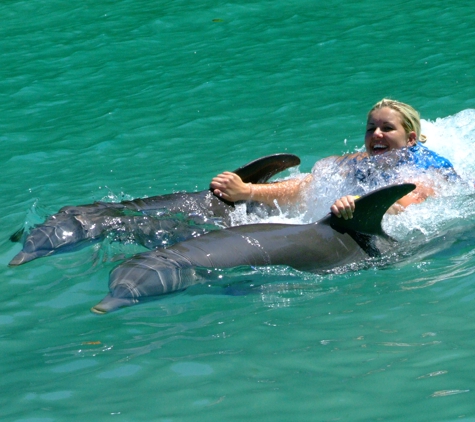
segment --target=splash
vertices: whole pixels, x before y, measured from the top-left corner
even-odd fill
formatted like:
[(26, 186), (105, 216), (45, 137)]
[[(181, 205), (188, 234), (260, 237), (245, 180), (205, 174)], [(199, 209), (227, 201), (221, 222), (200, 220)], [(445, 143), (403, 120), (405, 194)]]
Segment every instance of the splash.
[(450, 160), (453, 164), (457, 172), (465, 181), (474, 182), (473, 172), (475, 167), (475, 109), (468, 109), (460, 112), (453, 116), (449, 116), (444, 118), (439, 118), (434, 121), (421, 120), (422, 132), (428, 137), (427, 146)]
[(441, 181), (434, 174), (428, 173), (427, 175), (434, 183), (437, 195), (420, 204), (410, 206), (405, 212), (395, 216), (385, 216), (383, 223), (384, 229), (399, 241), (418, 241), (433, 242), (437, 238), (463, 232), (472, 229), (475, 224), (475, 189), (474, 185), (475, 157), (474, 149), (475, 143), (475, 110), (469, 109), (452, 116), (437, 119), (433, 122), (422, 120), (422, 131), (428, 138), (426, 146), (451, 161), (460, 179), (454, 183)]
[[(400, 166), (391, 177), (383, 177), (379, 175), (394, 165), (394, 160), (401, 160), (400, 153), (392, 157), (389, 152), (366, 164), (360, 163), (360, 171), (372, 174), (370, 180), (366, 179), (363, 184), (345, 175), (340, 169), (348, 163), (335, 156), (318, 161), (312, 169), (314, 181), (303, 195), (304, 206), (288, 208), (278, 206), (271, 212), (267, 210), (260, 213), (246, 214), (245, 207), (238, 207), (234, 214), (233, 225), (240, 224), (278, 222), (301, 224), (317, 221), (326, 215), (334, 201), (344, 195), (351, 194), (360, 195), (389, 184), (401, 182), (413, 178), (425, 178), (434, 188), (438, 195), (420, 204), (410, 206), (405, 212), (395, 216), (386, 216), (383, 221), (383, 228), (392, 236), (401, 241), (431, 239), (451, 230), (460, 225), (461, 220), (470, 225), (475, 221), (475, 176), (475, 110), (467, 109), (455, 115), (437, 119), (433, 121), (422, 120), (422, 133), (428, 138), (425, 146), (451, 161), (459, 178), (458, 182), (448, 181), (436, 172), (427, 171), (423, 177), (408, 166)], [(291, 176), (303, 178), (307, 174), (295, 173)], [(362, 152), (359, 147), (355, 152)]]

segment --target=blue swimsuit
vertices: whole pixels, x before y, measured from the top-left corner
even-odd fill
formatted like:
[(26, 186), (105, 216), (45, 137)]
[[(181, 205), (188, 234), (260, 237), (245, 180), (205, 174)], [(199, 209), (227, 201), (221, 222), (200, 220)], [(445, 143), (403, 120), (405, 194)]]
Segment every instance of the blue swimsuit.
[[(423, 170), (436, 169), (449, 180), (454, 180), (458, 178), (451, 162), (447, 159), (430, 150), (418, 141), (415, 145), (401, 150), (401, 155), (394, 167), (407, 166), (411, 166)], [(388, 182), (396, 175), (382, 171), (374, 171), (371, 157), (355, 163), (355, 169), (354, 176), (358, 182), (377, 182), (377, 179)]]
[(450, 169), (451, 173), (455, 174), (453, 166), (449, 160), (430, 150), (418, 141), (414, 146), (408, 148), (409, 154), (408, 160), (405, 161), (405, 164), (411, 164), (418, 168), (424, 169), (426, 170), (430, 168), (441, 169)]

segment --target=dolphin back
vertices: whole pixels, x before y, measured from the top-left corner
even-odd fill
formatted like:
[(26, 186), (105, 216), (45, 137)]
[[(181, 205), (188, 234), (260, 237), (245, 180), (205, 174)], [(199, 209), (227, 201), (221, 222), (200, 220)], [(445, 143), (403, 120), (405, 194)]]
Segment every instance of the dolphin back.
[[(216, 219), (226, 219), (234, 208), (234, 204), (224, 201), (212, 194), (211, 190), (207, 189), (199, 192), (181, 192), (115, 203), (97, 202), (86, 205), (62, 207), (56, 214), (49, 217), (43, 224), (33, 227), (25, 237), (22, 228), (10, 237), (13, 242), (24, 238), (23, 249), (9, 262), (10, 267), (20, 265), (40, 257), (73, 250), (92, 242), (100, 241), (110, 233), (118, 230), (127, 232), (136, 242), (148, 248), (152, 248), (163, 243), (162, 235), (172, 243), (208, 232)], [(262, 183), (267, 181), (276, 174), (300, 163), (300, 158), (291, 154), (274, 154), (253, 161), (235, 170), (245, 182)], [(143, 216), (154, 213), (158, 216), (164, 215), (169, 218), (153, 219), (153, 215)], [(209, 222), (199, 227), (194, 223)], [(185, 219), (176, 217), (177, 214), (185, 215)]]
[(394, 241), (383, 231), (381, 224), (384, 213), (392, 204), (415, 188), (413, 184), (391, 186), (377, 190), (357, 200), (357, 204), (353, 219), (349, 220), (340, 219), (331, 214), (316, 223), (300, 225), (280, 224), (256, 224), (234, 227), (213, 232), (175, 245), (165, 250), (157, 250), (137, 255), (125, 261), (110, 273), (110, 295), (91, 309), (97, 313), (103, 313), (138, 302), (143, 298), (170, 293), (204, 281), (199, 270), (205, 268), (229, 268), (243, 266), (285, 265), (300, 270), (312, 272), (326, 272), (341, 266), (365, 260), (380, 254), (380, 248), (383, 244), (387, 248), (394, 245)]

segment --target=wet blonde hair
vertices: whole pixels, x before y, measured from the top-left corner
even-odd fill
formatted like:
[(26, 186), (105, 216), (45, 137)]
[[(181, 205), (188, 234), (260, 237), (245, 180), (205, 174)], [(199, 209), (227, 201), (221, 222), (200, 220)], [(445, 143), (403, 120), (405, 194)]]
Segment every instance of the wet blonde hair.
[(398, 101), (384, 98), (380, 101), (374, 105), (368, 114), (368, 119), (374, 110), (379, 109), (386, 107), (390, 108), (396, 111), (401, 115), (402, 121), (402, 125), (406, 133), (409, 134), (413, 130), (416, 134), (417, 139), (421, 142), (426, 142), (426, 136), (421, 134), (421, 130), (420, 115), (412, 106)]

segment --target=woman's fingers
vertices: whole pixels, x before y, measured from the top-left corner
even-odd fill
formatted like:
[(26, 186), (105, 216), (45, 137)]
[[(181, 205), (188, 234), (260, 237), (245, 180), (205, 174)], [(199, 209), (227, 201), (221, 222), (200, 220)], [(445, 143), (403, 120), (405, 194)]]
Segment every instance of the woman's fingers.
[(231, 201), (235, 201), (243, 199), (246, 199), (246, 194), (249, 189), (242, 181), (240, 177), (236, 174), (231, 172), (225, 172), (220, 174), (213, 178), (210, 184), (210, 187), (215, 195), (227, 200)]
[(335, 203), (331, 206), (331, 210), (336, 216), (340, 218), (344, 218), (345, 220), (353, 218), (353, 213), (355, 209), (355, 202), (356, 197), (349, 195), (347, 195), (335, 201)]

